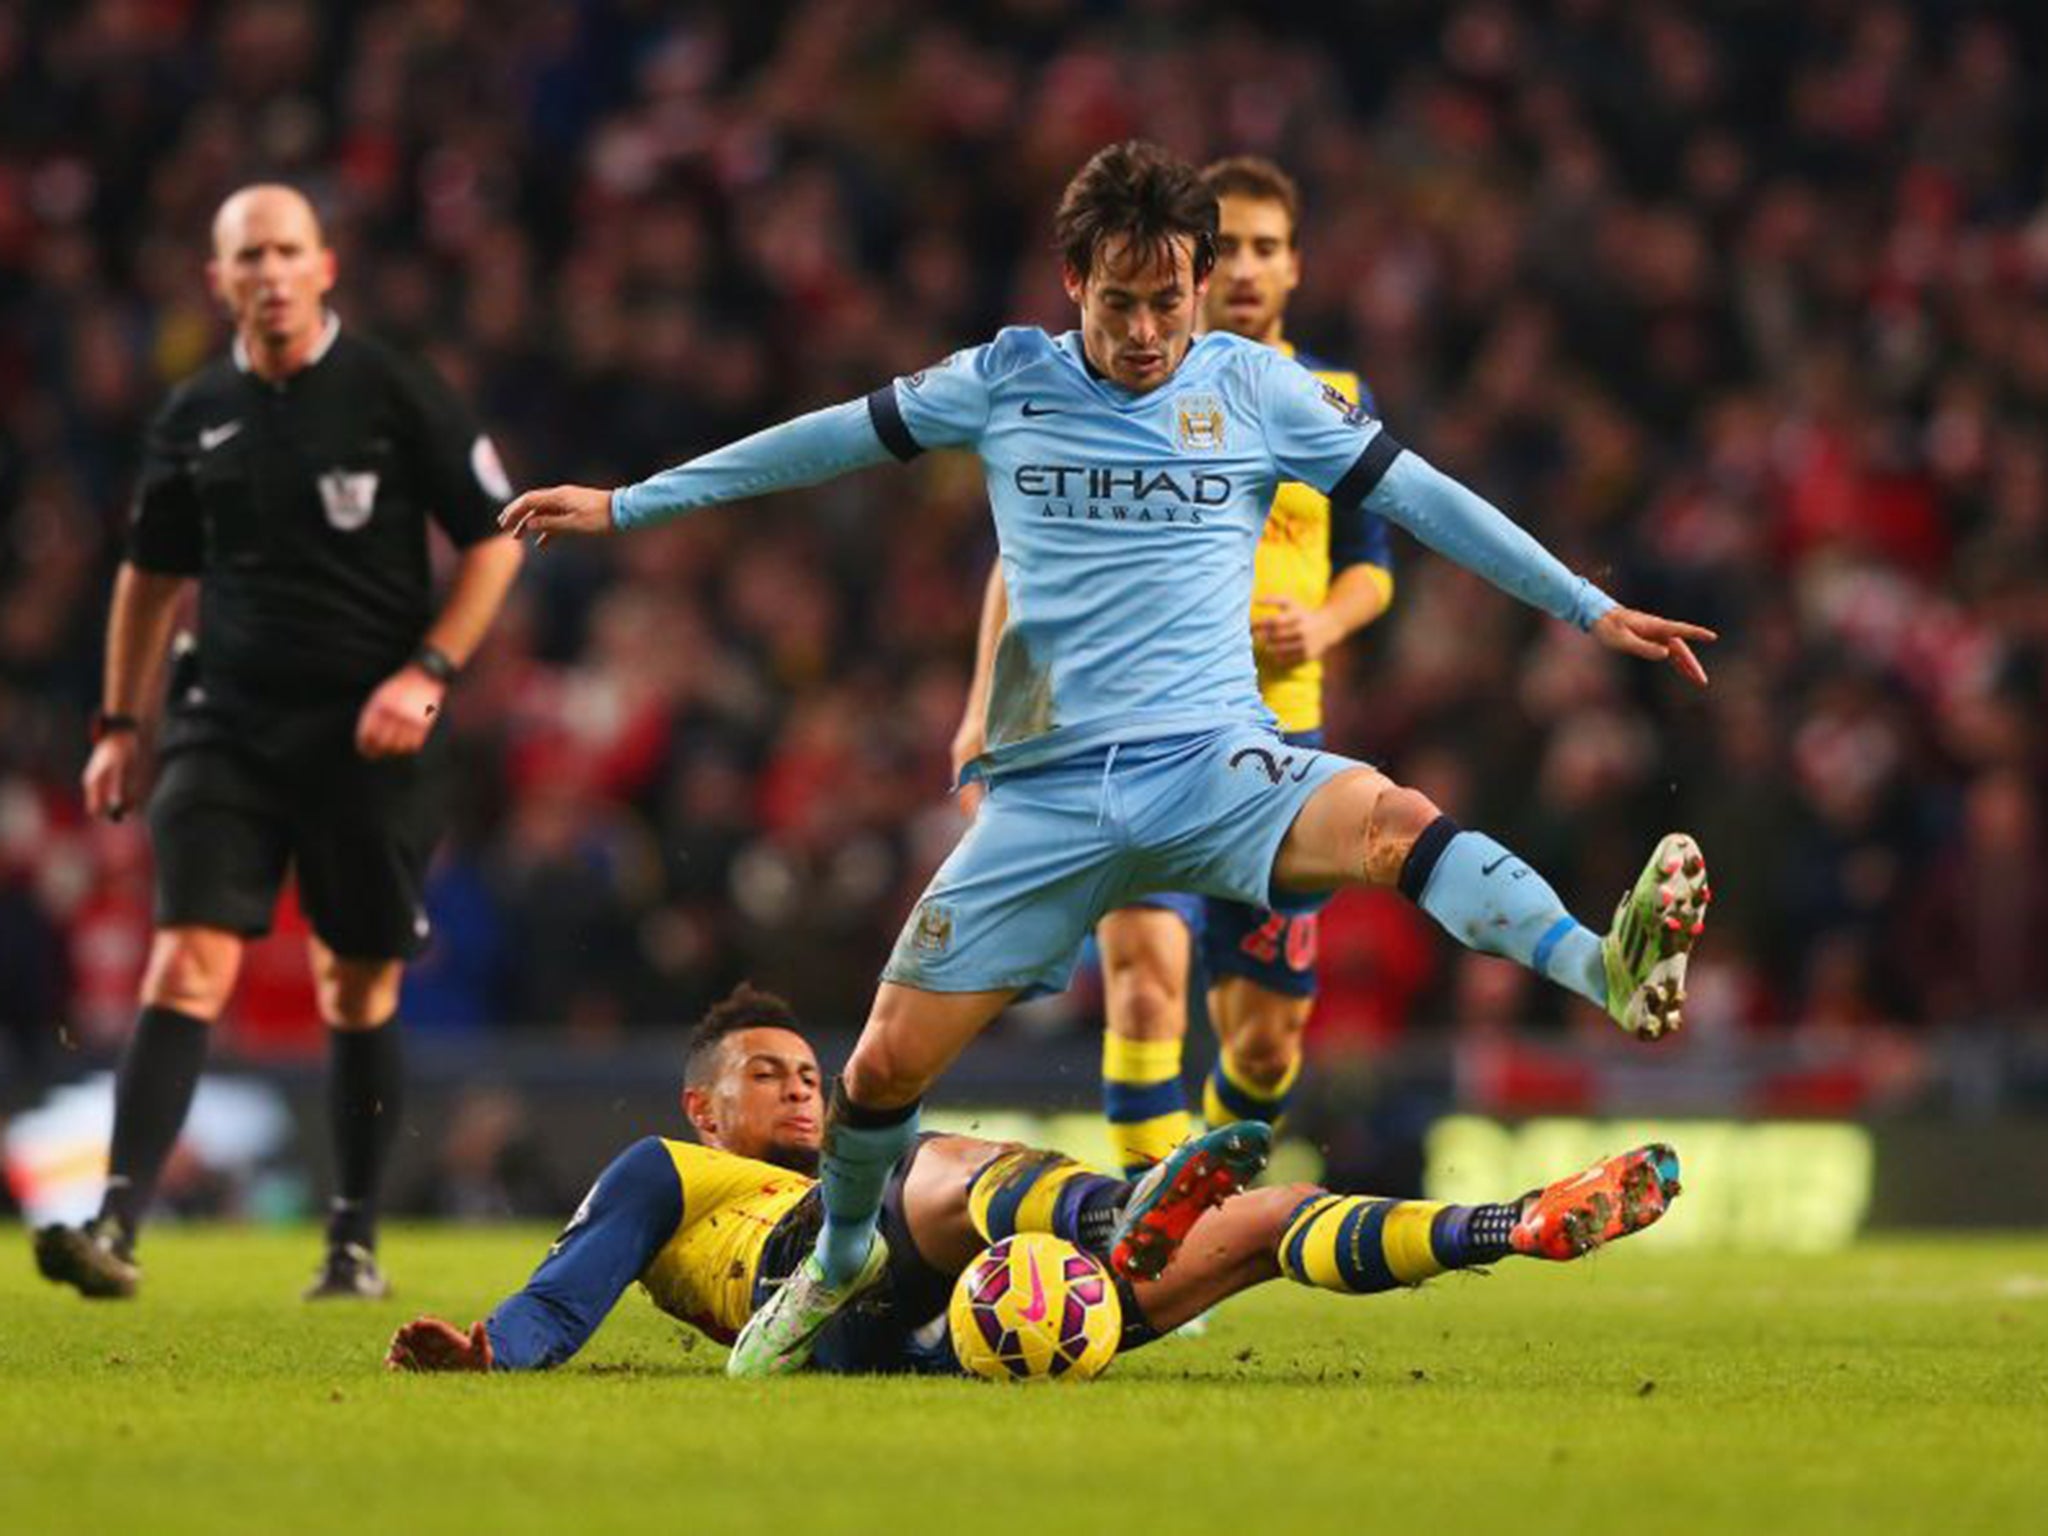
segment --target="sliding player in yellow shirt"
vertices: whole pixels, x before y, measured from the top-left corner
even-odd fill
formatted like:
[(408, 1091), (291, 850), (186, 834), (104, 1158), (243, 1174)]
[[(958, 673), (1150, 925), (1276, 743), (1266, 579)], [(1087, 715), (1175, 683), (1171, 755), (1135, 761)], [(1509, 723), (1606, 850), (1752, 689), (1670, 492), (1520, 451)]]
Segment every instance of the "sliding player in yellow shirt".
[[(1113, 1148), (1128, 1173), (1158, 1162), (1188, 1135), (1189, 1119), (1181, 1077), (1191, 952), (1199, 935), (1220, 1051), (1204, 1090), (1204, 1112), (1212, 1127), (1243, 1118), (1274, 1122), (1283, 1115), (1300, 1072), (1303, 1029), (1314, 1004), (1318, 917), (1326, 896), (1286, 897), (1270, 910), (1192, 894), (1149, 897), (1106, 915), (1096, 929), (1105, 986), (1104, 1103)], [(1251, 631), (1262, 696), (1291, 744), (1321, 746), (1323, 657), (1332, 647), (1385, 612), (1393, 592), (1386, 524), (1361, 506), (1334, 520), (1326, 496), (1291, 482), (1274, 499), (1256, 556)], [(1377, 412), (1358, 375), (1298, 354), (1285, 336), (1286, 305), (1300, 278), (1299, 193), (1292, 179), (1269, 161), (1247, 156), (1218, 161), (1202, 173), (1221, 211), (1216, 262), (1203, 311), (1203, 329), (1229, 332), (1276, 347), (1306, 365), (1332, 391)], [(984, 724), (996, 646), (1008, 615), (1000, 573), (992, 570), (984, 603), (974, 683), (953, 752), (956, 772), (983, 750)], [(970, 812), (981, 791), (961, 790)]]
[[(1277, 1279), (1348, 1295), (1380, 1293), (1518, 1255), (1563, 1262), (1656, 1222), (1679, 1191), (1676, 1155), (1660, 1144), (1636, 1149), (1513, 1201), (1471, 1206), (1338, 1194), (1310, 1185), (1277, 1186), (1232, 1198), (1264, 1165), (1268, 1128), (1245, 1122), (1185, 1143), (1139, 1184), (1101, 1175), (1055, 1152), (961, 1136), (923, 1135), (904, 1156), (885, 1186), (880, 1226), (890, 1247), (883, 1281), (825, 1326), (810, 1368), (847, 1374), (957, 1371), (943, 1320), (954, 1279), (984, 1246), (1023, 1231), (1053, 1232), (1109, 1261), (1118, 1243), (1129, 1244), (1136, 1279), (1116, 1278), (1125, 1322), (1120, 1349), (1133, 1348), (1179, 1326), (1230, 1294)], [(682, 1106), (700, 1142), (647, 1136), (623, 1151), (604, 1172), (524, 1287), (467, 1330), (425, 1315), (397, 1330), (386, 1360), (394, 1370), (546, 1370), (575, 1355), (636, 1280), (657, 1307), (719, 1343), (731, 1343), (752, 1312), (811, 1248), (823, 1213), (815, 1177), (824, 1113), (819, 1064), (787, 1002), (745, 985), (705, 1015), (686, 1051)]]

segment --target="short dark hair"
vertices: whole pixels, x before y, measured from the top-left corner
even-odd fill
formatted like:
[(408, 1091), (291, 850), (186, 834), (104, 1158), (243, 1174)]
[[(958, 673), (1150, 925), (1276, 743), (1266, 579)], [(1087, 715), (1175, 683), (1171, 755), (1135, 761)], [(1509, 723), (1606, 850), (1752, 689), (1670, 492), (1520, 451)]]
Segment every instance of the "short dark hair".
[(1190, 239), (1194, 281), (1201, 282), (1214, 266), (1218, 223), (1217, 202), (1194, 168), (1155, 144), (1133, 139), (1098, 151), (1067, 184), (1054, 219), (1055, 245), (1067, 267), (1085, 279), (1093, 273), (1098, 254), (1113, 241), (1123, 238), (1137, 255), (1170, 262), (1175, 240)]
[(1200, 179), (1211, 195), (1220, 201), (1226, 195), (1276, 203), (1283, 207), (1289, 219), (1289, 244), (1298, 244), (1301, 202), (1298, 184), (1275, 163), (1261, 156), (1237, 155), (1213, 162), (1200, 172)]
[(799, 1021), (793, 1007), (780, 996), (754, 987), (750, 982), (741, 982), (727, 997), (711, 1007), (695, 1026), (686, 1048), (684, 1081), (687, 1087), (704, 1087), (713, 1075), (718, 1046), (731, 1034), (756, 1027), (780, 1028), (800, 1033)]

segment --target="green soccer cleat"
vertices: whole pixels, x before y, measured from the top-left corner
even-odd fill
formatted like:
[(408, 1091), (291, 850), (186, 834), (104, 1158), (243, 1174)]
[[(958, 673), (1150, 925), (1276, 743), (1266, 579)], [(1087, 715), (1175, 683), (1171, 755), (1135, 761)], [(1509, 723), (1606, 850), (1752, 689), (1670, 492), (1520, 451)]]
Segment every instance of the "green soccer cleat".
[(877, 1231), (860, 1271), (845, 1286), (833, 1287), (827, 1283), (815, 1254), (808, 1255), (790, 1276), (750, 1318), (733, 1345), (726, 1367), (728, 1377), (753, 1378), (792, 1374), (806, 1368), (823, 1328), (854, 1300), (883, 1280), (889, 1252), (886, 1240)]
[(142, 1276), (117, 1221), (103, 1216), (77, 1226), (53, 1225), (39, 1229), (34, 1235), (34, 1250), (39, 1272), (50, 1281), (71, 1286), (90, 1299), (125, 1299), (135, 1296)]
[(1187, 1140), (1143, 1176), (1127, 1199), (1110, 1244), (1111, 1266), (1119, 1274), (1134, 1280), (1154, 1280), (1164, 1271), (1193, 1225), (1204, 1212), (1240, 1191), (1264, 1169), (1271, 1152), (1272, 1127), (1260, 1121), (1243, 1119)]
[(1704, 858), (1695, 839), (1684, 833), (1669, 833), (1661, 840), (1634, 886), (1617, 907), (1612, 926), (1602, 940), (1608, 1011), (1621, 1027), (1642, 1039), (1655, 1039), (1681, 1028), (1687, 955), (1703, 931), (1705, 912), (1711, 898)]

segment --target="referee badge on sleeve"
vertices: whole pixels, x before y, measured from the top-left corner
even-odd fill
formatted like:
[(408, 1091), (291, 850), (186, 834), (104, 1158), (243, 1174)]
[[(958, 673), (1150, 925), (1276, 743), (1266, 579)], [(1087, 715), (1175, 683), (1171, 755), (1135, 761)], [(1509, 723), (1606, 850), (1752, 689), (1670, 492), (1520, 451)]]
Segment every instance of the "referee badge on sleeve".
[(472, 444), (469, 461), (472, 473), (481, 489), (491, 498), (501, 503), (512, 500), (513, 489), (494, 444), (489, 435), (479, 434)]
[(361, 529), (370, 520), (374, 507), (379, 480), (378, 473), (334, 470), (319, 476), (317, 483), (327, 521), (336, 531), (351, 532)]

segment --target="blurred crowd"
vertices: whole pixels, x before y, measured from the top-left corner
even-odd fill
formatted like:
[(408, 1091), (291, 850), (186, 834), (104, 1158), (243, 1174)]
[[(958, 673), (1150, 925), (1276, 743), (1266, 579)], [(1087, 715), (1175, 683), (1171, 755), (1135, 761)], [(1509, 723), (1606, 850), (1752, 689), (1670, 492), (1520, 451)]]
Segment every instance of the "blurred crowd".
[[(1332, 735), (1518, 847), (1597, 925), (1664, 826), (1694, 829), (1716, 867), (1712, 932), (1695, 974), (1694, 1027), (1708, 1035), (2037, 1020), (2048, 1007), (2048, 756), (2048, 116), (2048, 13), (2020, 4), (1612, 0), (1234, 8), (1185, 0), (814, 0), (736, 4), (85, 0), (0, 9), (0, 1025), (23, 1052), (119, 1038), (147, 935), (148, 849), (137, 825), (84, 825), (75, 786), (142, 427), (169, 387), (224, 345), (202, 278), (212, 208), (243, 180), (289, 178), (316, 198), (340, 257), (342, 318), (428, 355), (487, 417), (517, 481), (616, 483), (923, 365), (1012, 321), (1068, 326), (1047, 226), (1063, 180), (1103, 142), (1142, 133), (1198, 160), (1249, 150), (1290, 167), (1307, 196), (1294, 339), (1367, 377), (1396, 436), (1490, 496), (1628, 602), (1716, 625), (1709, 693), (1604, 653), (1399, 538), (1395, 611), (1346, 653), (1331, 687)], [(897, 924), (960, 828), (946, 771), (992, 539), (975, 465), (939, 455), (643, 536), (541, 553), (453, 701), (461, 790), (431, 900), (439, 938), (408, 984), (407, 1019), (451, 1030), (547, 1025), (593, 1039), (686, 1016), (745, 974), (787, 993), (818, 1021), (856, 1023)], [(1395, 899), (1357, 898), (1328, 917), (1322, 1038), (1375, 1043), (1431, 1026), (1572, 1028), (1576, 1016), (1499, 965), (1470, 961)], [(258, 967), (239, 1004), (251, 1039), (309, 1029), (311, 1013)]]

